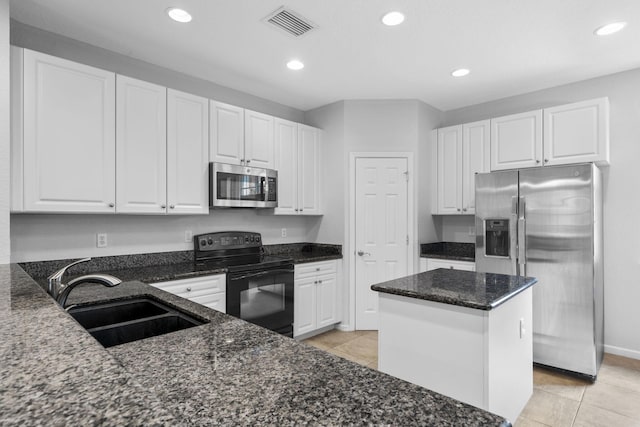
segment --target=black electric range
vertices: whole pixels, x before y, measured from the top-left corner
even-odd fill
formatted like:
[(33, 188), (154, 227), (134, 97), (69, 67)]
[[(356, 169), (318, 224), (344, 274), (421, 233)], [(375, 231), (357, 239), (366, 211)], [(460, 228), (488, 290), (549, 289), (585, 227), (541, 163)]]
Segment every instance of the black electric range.
[(293, 336), (293, 319), (294, 267), (292, 258), (264, 255), (261, 234), (252, 232), (230, 231), (210, 233), (194, 236), (194, 258), (196, 269), (227, 268), (226, 293), (226, 310), (229, 314), (288, 336)]

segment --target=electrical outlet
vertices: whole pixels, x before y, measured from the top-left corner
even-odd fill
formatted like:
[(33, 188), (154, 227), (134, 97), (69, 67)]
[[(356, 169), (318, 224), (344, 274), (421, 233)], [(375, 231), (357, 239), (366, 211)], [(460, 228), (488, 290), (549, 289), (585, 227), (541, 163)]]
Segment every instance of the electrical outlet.
[(475, 234), (475, 227), (469, 227), (468, 231), (468, 235), (470, 236), (474, 236)]
[(107, 234), (105, 233), (100, 233), (96, 234), (96, 245), (98, 248), (102, 248), (107, 247)]
[(282, 228), (281, 231), (281, 236), (282, 238), (286, 238), (287, 236), (287, 230), (286, 228)]
[(186, 230), (184, 236), (184, 241), (188, 243), (191, 243), (193, 239), (193, 232), (190, 230)]
[(525, 337), (526, 333), (525, 323), (524, 318), (521, 318), (519, 322), (519, 326), (520, 336), (521, 339)]

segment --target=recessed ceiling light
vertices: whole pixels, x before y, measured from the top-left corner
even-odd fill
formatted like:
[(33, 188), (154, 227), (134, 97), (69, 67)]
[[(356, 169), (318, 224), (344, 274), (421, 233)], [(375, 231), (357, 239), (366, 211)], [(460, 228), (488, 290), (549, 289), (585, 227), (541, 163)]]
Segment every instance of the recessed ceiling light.
[(471, 72), (470, 71), (469, 69), (461, 68), (459, 69), (457, 69), (452, 72), (451, 75), (455, 77), (462, 77), (467, 75)]
[(401, 12), (395, 11), (393, 11), (386, 14), (382, 17), (382, 21), (385, 25), (390, 26), (395, 26), (400, 24), (404, 21), (405, 17)]
[(300, 70), (304, 68), (304, 64), (300, 61), (296, 59), (292, 60), (291, 60), (286, 64), (289, 69), (294, 70)]
[(608, 24), (607, 24), (600, 27), (596, 29), (594, 33), (599, 36), (609, 35), (617, 32), (622, 30), (626, 25), (628, 23), (624, 22), (616, 22)]
[(192, 16), (186, 11), (182, 9), (178, 8), (167, 8), (166, 12), (170, 18), (178, 22), (185, 23), (189, 22), (192, 20)]

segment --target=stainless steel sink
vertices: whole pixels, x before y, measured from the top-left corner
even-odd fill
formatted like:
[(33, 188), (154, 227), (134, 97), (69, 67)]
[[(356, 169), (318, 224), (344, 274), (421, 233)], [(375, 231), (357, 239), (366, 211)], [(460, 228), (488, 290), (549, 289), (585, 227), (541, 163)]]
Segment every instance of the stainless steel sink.
[(70, 315), (105, 347), (109, 347), (185, 329), (207, 323), (195, 318), (184, 312), (147, 297), (73, 307), (68, 310)]

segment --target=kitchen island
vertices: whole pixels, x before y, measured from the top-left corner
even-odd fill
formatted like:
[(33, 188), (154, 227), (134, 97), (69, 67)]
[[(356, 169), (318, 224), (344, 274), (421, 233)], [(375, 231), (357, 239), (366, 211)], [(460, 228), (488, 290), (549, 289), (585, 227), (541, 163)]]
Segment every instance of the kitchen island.
[(327, 425), (362, 424), (495, 426), (508, 424), (504, 418), (426, 389), (370, 369), (137, 281), (126, 282), (114, 288), (104, 288), (98, 285), (80, 286), (70, 294), (69, 305), (149, 295), (209, 322), (199, 326), (105, 349), (65, 312), (18, 265), (2, 265), (0, 269), (0, 354), (3, 365), (0, 375), (0, 425), (289, 425), (320, 424)]
[(372, 289), (379, 292), (379, 315), (378, 356), (379, 370), (454, 398), (501, 415), (510, 420), (515, 420), (532, 394), (532, 299), (531, 286), (538, 281), (534, 278), (446, 269), (437, 269), (430, 271), (374, 285)]

